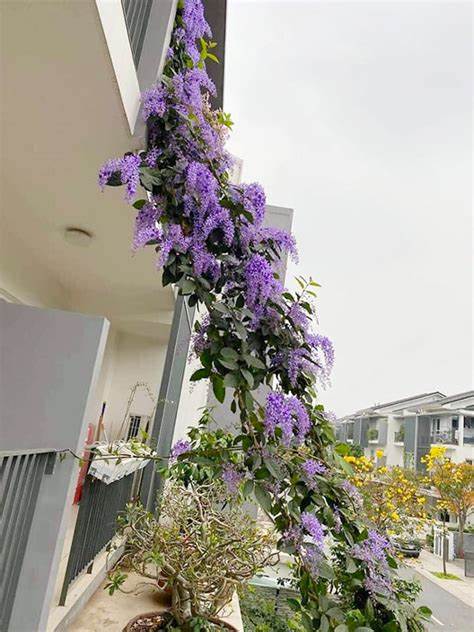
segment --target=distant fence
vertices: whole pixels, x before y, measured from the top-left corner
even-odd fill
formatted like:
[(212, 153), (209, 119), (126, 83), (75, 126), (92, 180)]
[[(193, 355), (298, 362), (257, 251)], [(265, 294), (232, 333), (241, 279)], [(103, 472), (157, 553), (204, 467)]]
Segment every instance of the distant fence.
[(0, 566), (1, 570), (0, 579), (0, 630), (7, 630), (10, 620), (21, 569), (43, 475), (52, 474), (56, 453), (52, 451), (10, 451), (0, 453)]
[(59, 602), (60, 607), (65, 605), (68, 589), (72, 581), (84, 571), (92, 572), (92, 567), (95, 557), (109, 545), (117, 530), (117, 517), (124, 509), (131, 496), (135, 472), (134, 472), (108, 485), (88, 474), (86, 477), (79, 506), (78, 514)]

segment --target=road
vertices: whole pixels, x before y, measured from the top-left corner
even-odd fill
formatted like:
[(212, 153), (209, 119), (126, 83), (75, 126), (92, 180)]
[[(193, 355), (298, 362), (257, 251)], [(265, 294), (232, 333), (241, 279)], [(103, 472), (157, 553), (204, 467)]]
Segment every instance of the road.
[[(420, 603), (429, 607), (432, 611), (433, 616), (432, 621), (428, 627), (434, 632), (474, 632), (474, 608), (469, 606), (424, 576), (411, 569), (404, 569), (401, 575), (408, 577), (410, 574), (420, 581), (423, 588), (423, 593), (420, 599)], [(474, 606), (474, 594), (473, 596), (473, 606)]]

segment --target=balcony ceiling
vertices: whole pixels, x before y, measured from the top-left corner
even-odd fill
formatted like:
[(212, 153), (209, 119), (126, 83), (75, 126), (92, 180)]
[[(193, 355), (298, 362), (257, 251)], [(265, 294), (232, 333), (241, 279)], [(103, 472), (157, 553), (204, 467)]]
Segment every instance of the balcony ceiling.
[[(142, 140), (131, 137), (125, 114), (95, 3), (91, 0), (76, 2), (8, 2), (2, 4), (2, 146), (3, 162), (1, 171), (2, 235), (8, 258), (2, 265), (14, 265), (16, 256), (44, 269), (64, 290), (68, 308), (104, 314), (121, 324), (122, 328), (141, 332), (140, 323), (144, 323), (144, 332), (167, 332), (174, 301), (171, 289), (161, 289), (160, 276), (153, 264), (153, 252), (141, 252), (132, 257), (130, 246), (134, 212), (124, 204), (122, 189), (108, 189), (102, 194), (97, 187), (97, 170), (105, 160), (142, 145)], [(93, 239), (88, 247), (73, 246), (64, 240), (64, 229), (69, 226), (79, 227), (93, 233)]]

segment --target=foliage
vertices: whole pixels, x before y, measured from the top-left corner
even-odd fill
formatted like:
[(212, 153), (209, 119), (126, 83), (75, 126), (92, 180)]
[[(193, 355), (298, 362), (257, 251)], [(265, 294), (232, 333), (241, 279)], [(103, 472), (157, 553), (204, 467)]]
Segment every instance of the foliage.
[[(164, 285), (174, 283), (192, 306), (206, 307), (207, 313), (196, 325), (193, 347), (201, 365), (191, 380), (209, 379), (218, 402), (227, 402), (240, 421), (237, 435), (213, 434), (204, 421), (172, 455), (178, 463), (185, 462), (183, 473), (189, 485), (196, 475), (221, 477), (236, 494), (255, 498), (279, 531), (278, 548), (295, 554), (295, 580), (301, 595), (294, 605), (306, 630), (419, 630), (426, 611), (416, 610), (393, 578), (396, 565), (388, 542), (367, 529), (346, 474), (351, 471), (339, 448), (334, 448), (334, 434), (323, 407), (317, 403), (317, 385), (326, 385), (335, 355), (330, 341), (314, 329), (317, 282), (298, 278), (298, 291), (289, 293), (282, 285), (278, 271), (283, 253), (296, 257), (295, 239), (280, 230), (264, 227), (265, 193), (257, 183), (236, 185), (231, 182), (231, 158), (224, 148), (231, 121), (227, 115), (210, 107), (208, 96), (214, 89), (205, 71), (205, 59), (211, 59), (210, 30), (204, 19), (201, 0), (180, 0), (168, 55), (160, 82), (144, 94), (143, 111), (147, 126), (148, 149), (106, 162), (99, 175), (100, 185), (125, 185), (127, 200), (132, 201), (141, 186), (145, 196), (132, 204), (138, 209), (133, 247), (155, 246)], [(255, 392), (265, 384), (270, 390), (266, 402), (256, 399)]]
[(239, 603), (245, 632), (303, 632), (304, 629), (298, 619), (297, 615), (292, 615), (291, 611), (280, 611), (276, 601), (277, 597), (269, 597), (268, 591), (251, 585), (239, 591)]
[(437, 503), (438, 509), (449, 511), (456, 515), (459, 525), (459, 546), (458, 555), (463, 556), (463, 537), (468, 516), (474, 511), (474, 466), (466, 462), (455, 463), (446, 457), (446, 448), (442, 446), (433, 446), (428, 454), (422, 459), (426, 466), (428, 477), (427, 481), (433, 486), (439, 495)]
[(174, 481), (168, 484), (161, 500), (159, 520), (140, 505), (129, 504), (124, 515), (119, 518), (119, 532), (126, 537), (126, 552), (110, 577), (108, 588), (111, 594), (122, 586), (127, 576), (123, 570), (131, 570), (148, 579), (157, 587), (170, 590), (172, 597), (172, 613), (176, 623), (184, 629), (191, 629), (199, 618), (206, 621), (219, 614), (230, 601), (235, 590), (276, 559), (271, 536), (258, 527), (254, 521), (225, 496), (222, 483), (212, 482), (186, 487)]
[(351, 480), (361, 493), (365, 512), (371, 524), (381, 531), (390, 534), (405, 535), (412, 536), (424, 526), (427, 516), (425, 509), (426, 499), (420, 488), (420, 484), (414, 473), (397, 466), (389, 468), (380, 464), (383, 453), (380, 449), (377, 453), (377, 460), (363, 456), (357, 457), (350, 455), (344, 457), (345, 461), (351, 465), (354, 472)]
[(458, 580), (462, 581), (461, 580), (458, 576), (454, 575), (455, 574), (440, 572), (436, 571), (432, 571), (432, 574), (439, 578), (439, 579)]

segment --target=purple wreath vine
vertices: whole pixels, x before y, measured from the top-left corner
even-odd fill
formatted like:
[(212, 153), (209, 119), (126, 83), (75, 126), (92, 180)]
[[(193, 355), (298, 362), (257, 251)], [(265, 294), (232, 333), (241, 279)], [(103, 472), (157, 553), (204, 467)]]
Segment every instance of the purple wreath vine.
[[(323, 407), (317, 403), (316, 385), (327, 382), (335, 358), (331, 340), (313, 330), (316, 282), (297, 279), (300, 287), (294, 294), (285, 289), (277, 272), (282, 256), (297, 257), (295, 240), (290, 234), (264, 225), (266, 198), (260, 184), (234, 184), (231, 178), (232, 158), (224, 147), (232, 124), (228, 115), (211, 107), (209, 98), (216, 90), (205, 70), (207, 60), (216, 61), (201, 0), (179, 1), (168, 57), (160, 81), (143, 94), (142, 112), (147, 126), (147, 150), (108, 161), (99, 172), (99, 186), (125, 186), (125, 197), (137, 210), (132, 248), (155, 247), (163, 285), (175, 284), (191, 305), (204, 305), (207, 315), (196, 325), (192, 348), (202, 364), (191, 379), (209, 379), (218, 402), (229, 401), (231, 410), (239, 414), (240, 430), (236, 435), (208, 428), (209, 412), (204, 415), (199, 427), (189, 430), (189, 441), (181, 441), (172, 449), (172, 471), (183, 479), (220, 475), (231, 493), (254, 498), (271, 519), (280, 535), (278, 546), (295, 557), (294, 579), (302, 597), (291, 605), (299, 611), (304, 629), (342, 632), (422, 630), (429, 610), (415, 607), (410, 586), (396, 576), (397, 564), (388, 538), (369, 529), (359, 515), (358, 492), (347, 482), (348, 466), (344, 461)], [(255, 396), (255, 391), (264, 385), (270, 390), (263, 405)], [(136, 200), (139, 190), (145, 194)]]

